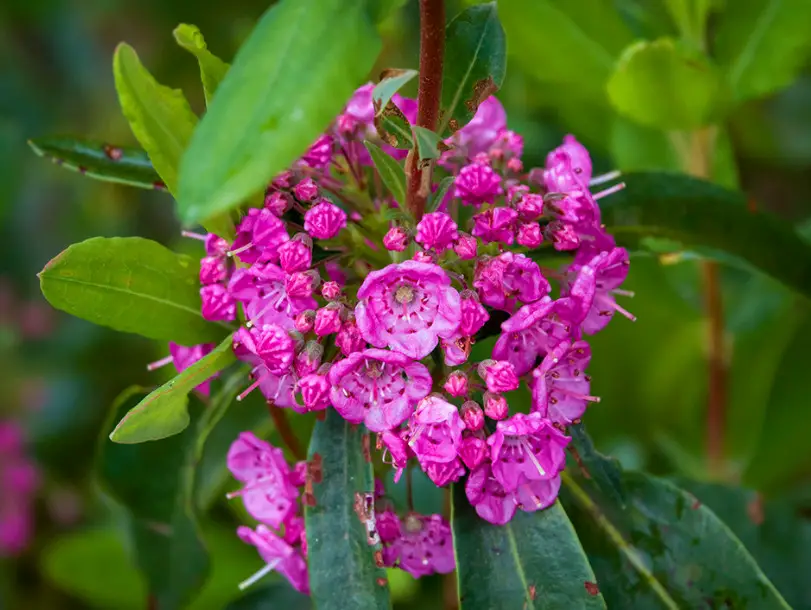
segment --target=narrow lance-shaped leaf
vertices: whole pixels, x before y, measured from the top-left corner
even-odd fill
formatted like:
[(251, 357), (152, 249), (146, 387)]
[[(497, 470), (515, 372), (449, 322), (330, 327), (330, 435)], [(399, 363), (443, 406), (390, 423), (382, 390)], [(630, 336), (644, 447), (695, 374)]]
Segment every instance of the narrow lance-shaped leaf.
[(454, 546), (456, 559), (460, 608), (474, 610), (485, 608), (492, 610), (531, 609), (605, 609), (605, 603), (599, 592), (595, 577), (573, 527), (559, 502), (544, 510), (533, 513), (518, 512), (508, 524), (501, 526), (492, 525), (478, 516), (467, 500), (463, 485), (454, 485), (452, 521)]
[(796, 291), (811, 296), (811, 248), (798, 234), (791, 224), (770, 213), (756, 210), (743, 195), (706, 182), (683, 175), (660, 172), (640, 172), (624, 175), (625, 189), (600, 201), (604, 223), (620, 244), (632, 248), (644, 247), (645, 238), (666, 238), (708, 254), (744, 263), (773, 277)]
[(435, 133), (429, 129), (417, 126), (412, 126), (418, 150), (418, 158), (423, 162), (439, 158), (442, 148), (447, 149), (448, 147), (444, 145), (441, 138)]
[(188, 396), (193, 389), (236, 360), (232, 347), (232, 339), (230, 335), (212, 351), (150, 394), (124, 416), (110, 435), (110, 439), (117, 443), (129, 444), (161, 439), (174, 435), (184, 430), (189, 425)]
[(35, 153), (39, 156), (51, 159), (56, 164), (67, 169), (98, 180), (124, 184), (142, 188), (164, 190), (166, 187), (153, 167), (148, 155), (141, 149), (122, 147), (78, 138), (64, 137), (44, 137), (27, 141)]
[(440, 181), (440, 182), (436, 192), (432, 195), (428, 204), (426, 207), (426, 212), (435, 212), (441, 204), (448, 192), (448, 190), (452, 187), (454, 180), (454, 176), (447, 176)]
[(308, 548), (309, 575), (312, 601), (321, 610), (342, 610), (346, 608), (361, 610), (374, 610), (390, 608), (389, 592), (384, 570), (376, 566), (375, 549), (368, 543), (366, 527), (361, 520), (364, 497), (374, 491), (371, 462), (367, 452), (369, 439), (362, 427), (347, 423), (334, 409), (329, 409), (325, 420), (317, 423), (311, 439), (308, 455), (310, 476), (313, 483), (312, 503), (305, 502), (305, 514)]
[[(122, 110), (134, 134), (149, 156), (154, 167), (171, 193), (177, 198), (178, 190), (178, 174), (181, 157), (188, 144), (198, 120), (182, 92), (159, 84), (141, 63), (135, 50), (124, 42), (116, 48), (113, 64), (116, 89)], [(218, 216), (205, 223), (206, 229), (228, 239), (233, 237), (233, 224), (228, 216)]]
[(616, 459), (605, 456), (597, 451), (590, 437), (586, 432), (583, 423), (568, 427), (569, 433), (573, 439), (569, 449), (575, 456), (575, 460), (584, 478), (592, 479), (594, 484), (615, 503), (623, 509), (625, 505), (625, 492), (623, 487), (621, 467)]
[(417, 70), (405, 69), (388, 69), (383, 72), (380, 77), (380, 81), (374, 88), (372, 94), (373, 105), (376, 114), (380, 114), (388, 104), (396, 92), (418, 74)]
[(198, 61), (207, 105), (210, 105), (213, 96), (219, 84), (223, 80), (230, 66), (210, 52), (202, 34), (196, 25), (180, 24), (173, 32), (175, 39), (179, 45), (194, 55)]
[(301, 156), (335, 117), (372, 66), (380, 49), (380, 39), (370, 21), (364, 3), (339, 0), (280, 0), (264, 14), (239, 52), (194, 136), (182, 162), (179, 202), (181, 218), (189, 224), (232, 209), (250, 196), (264, 189), (270, 179)]
[(447, 26), (445, 40), (444, 69), (441, 98), (441, 119), (438, 133), (444, 134), (447, 128), (453, 133), (471, 120), (481, 103), (500, 88), (506, 71), (506, 42), (504, 32), (498, 17), (495, 2), (469, 7), (456, 16)]
[(56, 308), (91, 322), (125, 332), (135, 333), (149, 338), (191, 345), (220, 340), (227, 331), (223, 326), (207, 321), (202, 317), (199, 290), (199, 264), (192, 258), (174, 253), (158, 243), (142, 238), (106, 238), (96, 237), (71, 246), (49, 262), (39, 274), (41, 289), (46, 299)]
[(377, 145), (366, 140), (364, 144), (373, 160), (376, 169), (384, 183), (396, 200), (401, 206), (405, 206), (406, 196), (406, 178), (404, 170), (396, 160), (386, 153)]

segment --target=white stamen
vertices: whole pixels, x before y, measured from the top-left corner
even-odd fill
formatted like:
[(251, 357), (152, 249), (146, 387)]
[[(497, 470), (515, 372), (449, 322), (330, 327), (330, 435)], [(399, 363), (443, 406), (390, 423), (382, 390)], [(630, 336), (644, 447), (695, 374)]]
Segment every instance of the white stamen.
[(594, 186), (608, 182), (620, 177), (621, 175), (621, 170), (616, 170), (595, 177), (590, 180), (589, 186)]
[(239, 590), (244, 590), (249, 587), (274, 570), (276, 566), (280, 563), (281, 559), (277, 559), (266, 565), (250, 577), (238, 585)]
[(173, 361), (172, 356), (168, 356), (164, 358), (154, 362), (147, 365), (147, 370), (152, 371), (167, 365)]
[(239, 254), (244, 251), (254, 246), (252, 242), (249, 243), (235, 250), (229, 250), (226, 254), (230, 257), (232, 257)]
[(546, 476), (545, 470), (537, 459), (532, 450), (532, 448), (529, 444), (527, 440), (522, 439), (520, 443), (522, 447), (531, 461), (538, 471), (541, 476)]
[(198, 240), (202, 241), (206, 241), (207, 236), (202, 234), (183, 230), (185, 231), (181, 231), (181, 235), (184, 237)]
[(632, 291), (630, 291), (622, 289), (613, 289), (609, 291), (611, 294), (628, 297), (634, 297), (635, 293)]
[(613, 194), (625, 188), (625, 183), (620, 183), (608, 188), (593, 195), (593, 199), (597, 200)]

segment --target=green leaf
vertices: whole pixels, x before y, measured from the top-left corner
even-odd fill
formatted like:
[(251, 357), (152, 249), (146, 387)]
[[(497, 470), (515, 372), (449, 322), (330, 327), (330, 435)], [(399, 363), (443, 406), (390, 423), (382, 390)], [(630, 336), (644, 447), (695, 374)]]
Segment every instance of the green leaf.
[(383, 151), (380, 147), (373, 143), (368, 141), (364, 141), (364, 145), (368, 151), (383, 182), (389, 190), (396, 201), (401, 205), (405, 205), (406, 199), (406, 176), (404, 171), (399, 162)]
[[(509, 41), (511, 58), (529, 74), (546, 83), (561, 85), (591, 96), (596, 100), (605, 100), (604, 86), (614, 68), (615, 60), (624, 48), (633, 41), (633, 36), (622, 20), (612, 0), (499, 0), (499, 13)], [(542, 58), (556, 58), (550, 62)]]
[(384, 570), (375, 566), (374, 549), (368, 544), (366, 528), (354, 508), (355, 503), (374, 491), (371, 462), (365, 459), (363, 449), (365, 430), (347, 422), (333, 409), (328, 409), (325, 421), (317, 422), (309, 447), (308, 460), (321, 464), (322, 480), (314, 479), (314, 506), (305, 505), (305, 519), (309, 552), (308, 557), (311, 597), (318, 610), (345, 609), (370, 610), (390, 607), (389, 593)]
[(381, 42), (369, 20), (363, 3), (347, 3), (342, 0), (282, 0), (269, 8), (242, 47), (194, 135), (182, 162), (179, 207), (182, 221), (192, 223), (232, 209), (250, 196), (264, 189), (271, 178), (294, 162), (316, 139), (340, 111), (354, 90), (365, 78), (380, 50)]
[(586, 432), (583, 423), (568, 427), (568, 432), (572, 438), (572, 442), (569, 448), (576, 450), (576, 461), (583, 477), (593, 480), (594, 484), (616, 504), (622, 508), (625, 508), (625, 492), (622, 481), (622, 470), (617, 460), (606, 456), (597, 451), (590, 437)]
[(372, 94), (373, 105), (377, 114), (381, 113), (388, 104), (395, 93), (418, 74), (418, 71), (409, 69), (388, 69), (381, 74), (381, 80), (374, 88)]
[[(195, 442), (199, 433), (197, 425), (161, 443), (126, 445), (110, 443), (107, 439), (112, 423), (118, 419), (132, 402), (132, 392), (124, 394), (113, 406), (108, 423), (102, 431), (97, 459), (96, 476), (104, 491), (126, 510), (134, 557), (139, 568), (147, 578), (149, 592), (162, 610), (180, 610), (200, 590), (209, 572), (209, 559), (201, 538), (192, 505), (194, 478)], [(194, 418), (197, 423), (204, 407), (195, 402)]]
[(29, 140), (28, 144), (38, 156), (49, 158), (56, 164), (65, 168), (102, 181), (118, 183), (149, 189), (166, 189), (145, 151), (139, 149), (115, 146), (78, 138), (62, 137), (47, 137)]
[(48, 302), (56, 308), (91, 322), (125, 332), (135, 333), (149, 338), (191, 345), (220, 340), (226, 331), (223, 326), (207, 321), (202, 317), (199, 290), (199, 263), (188, 256), (175, 254), (158, 243), (141, 238), (105, 238), (97, 237), (72, 245), (49, 262), (39, 274), (41, 289)]
[(677, 129), (692, 129), (708, 123), (717, 117), (723, 94), (720, 78), (715, 69), (703, 55), (667, 37), (652, 42), (642, 41), (633, 44), (624, 52), (607, 84), (607, 90), (610, 101), (619, 113), (641, 124), (666, 130)]
[[(190, 140), (198, 119), (191, 109), (182, 91), (164, 86), (158, 83), (141, 63), (135, 50), (124, 42), (116, 48), (113, 63), (115, 84), (122, 110), (134, 134), (149, 156), (155, 169), (171, 193), (178, 198), (178, 174), (181, 158)], [(228, 216), (219, 216), (204, 224), (206, 229), (227, 239), (232, 238), (234, 233), (233, 223)]]
[(447, 176), (440, 181), (440, 182), (436, 192), (432, 195), (428, 204), (426, 207), (426, 212), (435, 212), (444, 199), (454, 182), (454, 176)]
[(592, 609), (605, 608), (605, 602), (597, 590), (596, 579), (571, 523), (559, 502), (544, 510), (533, 513), (518, 512), (509, 523), (503, 526), (492, 525), (478, 516), (465, 497), (464, 486), (456, 483), (453, 490), (452, 524), (454, 548), (457, 564), (458, 588), (461, 609), (551, 609), (565, 608)]
[(807, 35), (811, 27), (811, 5), (805, 0), (748, 0), (744, 2), (737, 2), (722, 13), (717, 26), (714, 48), (719, 63), (726, 71), (728, 81), (736, 102), (772, 93), (790, 84), (798, 75), (811, 51), (811, 38)]
[(500, 88), (506, 71), (506, 42), (504, 32), (498, 17), (495, 2), (467, 7), (447, 25), (445, 39), (444, 68), (441, 97), (441, 119), (438, 133), (443, 134), (448, 129), (453, 133), (470, 121), (481, 103)]
[(618, 193), (600, 200), (604, 223), (621, 244), (631, 248), (640, 248), (645, 237), (664, 238), (676, 241), (711, 257), (742, 262), (767, 274), (800, 293), (811, 296), (811, 248), (798, 234), (791, 224), (770, 213), (750, 209), (744, 195), (685, 175), (654, 172), (641, 172), (624, 175), (626, 188)]
[(197, 25), (181, 24), (173, 32), (176, 42), (182, 47), (194, 55), (198, 60), (207, 105), (209, 105), (218, 86), (228, 71), (229, 65), (211, 53), (208, 49), (204, 38)]
[(440, 148), (443, 144), (440, 136), (434, 132), (426, 128), (416, 126), (412, 126), (418, 149), (418, 154), (419, 160), (423, 162), (439, 158), (441, 153)]
[(608, 498), (596, 492), (589, 493), (569, 473), (564, 473), (561, 498), (593, 566), (608, 606), (635, 609), (665, 608), (670, 609), (709, 607), (784, 609), (789, 607), (737, 538), (713, 513), (690, 494), (663, 480), (640, 473), (625, 472), (623, 476), (628, 508), (622, 510)]
[[(123, 417), (109, 436), (112, 441), (123, 444), (133, 444), (165, 438), (182, 432), (189, 425), (188, 396), (193, 389), (236, 360), (232, 347), (232, 337), (228, 336), (212, 351), (166, 383), (151, 393)], [(208, 412), (209, 417), (216, 413), (221, 418), (220, 410), (210, 408)], [(211, 431), (206, 429), (205, 436)]]
[(287, 610), (309, 610), (313, 607), (309, 597), (295, 590), (286, 583), (279, 582), (254, 590), (228, 605), (224, 610), (273, 610), (277, 608)]

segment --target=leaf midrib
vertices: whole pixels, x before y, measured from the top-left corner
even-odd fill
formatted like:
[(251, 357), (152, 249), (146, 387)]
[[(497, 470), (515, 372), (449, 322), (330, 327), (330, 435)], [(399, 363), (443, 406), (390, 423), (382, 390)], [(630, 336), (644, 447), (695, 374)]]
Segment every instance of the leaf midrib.
[(535, 605), (534, 600), (529, 594), (529, 583), (527, 579), (523, 564), (521, 563), (514, 532), (513, 531), (512, 523), (509, 522), (503, 526), (506, 530), (512, 553), (514, 557), (514, 562), (516, 566), (516, 570), (522, 583), (522, 590), (524, 594), (525, 601), (523, 609), (527, 610), (535, 610)]

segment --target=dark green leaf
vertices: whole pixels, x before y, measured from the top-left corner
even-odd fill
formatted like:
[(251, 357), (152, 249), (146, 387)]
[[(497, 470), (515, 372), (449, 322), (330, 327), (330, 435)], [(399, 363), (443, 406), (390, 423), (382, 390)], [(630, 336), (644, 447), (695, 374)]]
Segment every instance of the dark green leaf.
[(536, 609), (591, 609), (606, 608), (605, 603), (597, 588), (596, 579), (570, 521), (559, 502), (544, 510), (533, 513), (518, 512), (510, 522), (503, 526), (495, 526), (480, 518), (467, 501), (463, 485), (456, 484), (453, 491), (452, 525), (454, 546), (457, 563), (458, 587), (461, 608), (474, 610), (485, 608), (489, 610)]
[(421, 162), (439, 158), (440, 154), (440, 146), (443, 140), (434, 132), (425, 128), (417, 126), (412, 127), (415, 137), (418, 150), (418, 156)]
[(165, 189), (163, 183), (154, 168), (146, 153), (142, 150), (105, 144), (77, 138), (61, 137), (48, 137), (29, 140), (28, 143), (37, 155), (50, 159), (59, 166), (102, 181), (119, 183), (149, 189)]
[[(634, 40), (632, 35), (621, 19), (612, 0), (499, 0), (499, 11), (510, 45), (511, 59), (517, 62), (530, 74), (544, 82), (559, 85), (590, 95), (596, 100), (605, 100), (604, 86), (614, 68), (615, 61), (623, 49)], [(553, 57), (554, 62), (542, 59)]]
[(430, 200), (426, 208), (426, 212), (433, 212), (437, 210), (447, 194), (448, 190), (452, 187), (454, 180), (454, 176), (447, 176), (441, 180), (435, 193), (431, 195)]
[(576, 451), (576, 461), (584, 478), (591, 479), (601, 492), (608, 496), (612, 502), (621, 507), (625, 508), (625, 492), (623, 487), (621, 467), (616, 459), (605, 456), (596, 450), (590, 436), (586, 433), (585, 426), (581, 423), (567, 428), (572, 440), (570, 448)]
[[(212, 351), (150, 394), (124, 416), (110, 435), (110, 439), (116, 443), (131, 444), (162, 439), (182, 432), (189, 425), (188, 396), (193, 389), (236, 360), (232, 347), (232, 339), (230, 335)], [(220, 417), (229, 404), (225, 403), (217, 408), (209, 408), (203, 425), (209, 426), (209, 418)], [(210, 430), (206, 429), (200, 437), (204, 442)], [(214, 420), (211, 427), (217, 422)]]
[(386, 153), (377, 145), (366, 140), (364, 144), (368, 151), (382, 180), (391, 193), (395, 200), (401, 205), (405, 205), (406, 199), (406, 178), (405, 173), (399, 162)]
[(714, 48), (719, 62), (726, 70), (728, 81), (736, 100), (741, 101), (771, 93), (790, 84), (802, 68), (811, 50), (811, 38), (807, 35), (811, 28), (811, 5), (805, 0), (748, 0), (729, 5), (719, 19)]
[(388, 104), (395, 93), (418, 74), (418, 71), (409, 69), (388, 69), (382, 74), (380, 82), (374, 87), (372, 95), (373, 105), (376, 110), (376, 114), (382, 111)]
[(623, 473), (627, 507), (623, 511), (606, 496), (596, 493), (592, 497), (570, 474), (564, 474), (564, 486), (561, 496), (597, 576), (608, 606), (644, 610), (655, 608), (670, 609), (710, 607), (784, 609), (789, 607), (740, 542), (714, 514), (688, 493), (663, 480), (640, 473)]
[(311, 610), (312, 604), (309, 597), (295, 590), (286, 583), (279, 582), (257, 589), (230, 603), (225, 610), (275, 610), (279, 609), (290, 610)]
[(639, 247), (645, 237), (665, 238), (679, 242), (688, 247), (706, 248), (709, 255), (743, 262), (773, 277), (789, 287), (806, 295), (811, 295), (811, 247), (802, 240), (791, 224), (772, 214), (752, 209), (743, 195), (685, 175), (654, 172), (626, 174), (623, 179), (627, 186), (624, 190), (600, 201), (604, 222), (620, 243), (632, 248)]
[(399, 149), (409, 149), (413, 148), (413, 144), (411, 126), (405, 115), (393, 102), (389, 102), (380, 115), (375, 117), (374, 122), (378, 135), (384, 142), (393, 147)]
[(194, 136), (182, 161), (179, 204), (181, 219), (190, 224), (230, 210), (252, 195), (262, 190), (273, 176), (287, 167), (311, 145), (338, 113), (373, 65), (380, 48), (380, 40), (369, 20), (363, 3), (347, 3), (342, 0), (282, 0), (271, 7), (260, 20), (238, 54)]
[(652, 42), (642, 41), (633, 44), (623, 53), (607, 85), (609, 99), (618, 112), (641, 124), (665, 130), (679, 129), (688, 130), (707, 124), (718, 115), (723, 99), (723, 91), (718, 73), (703, 54), (666, 37)]
[(352, 608), (359, 610), (390, 608), (390, 603), (385, 571), (375, 565), (374, 548), (368, 544), (366, 528), (354, 508), (356, 502), (362, 502), (364, 495), (374, 493), (371, 463), (364, 458), (363, 444), (366, 433), (361, 427), (349, 424), (333, 409), (329, 409), (325, 420), (317, 422), (309, 447), (308, 459), (321, 465), (322, 480), (314, 480), (314, 506), (304, 505), (309, 554), (308, 558), (311, 594), (314, 604), (321, 610)]
[(198, 60), (207, 105), (211, 103), (214, 94), (219, 84), (228, 72), (229, 66), (209, 51), (205, 39), (197, 26), (186, 24), (180, 24), (173, 32), (175, 39), (179, 45), (194, 55)]
[(207, 321), (202, 317), (199, 290), (199, 263), (190, 257), (176, 254), (155, 242), (141, 238), (106, 238), (96, 237), (71, 246), (49, 262), (39, 274), (41, 289), (47, 300), (56, 308), (91, 322), (121, 331), (139, 334), (149, 338), (191, 345), (220, 340), (227, 331), (222, 326)]
[(506, 44), (504, 32), (498, 17), (495, 2), (467, 7), (448, 24), (446, 29), (444, 63), (441, 103), (441, 119), (438, 133), (443, 134), (448, 129), (453, 133), (470, 121), (481, 103), (500, 88), (506, 71)]
[(378, 24), (394, 17), (404, 4), (406, 0), (366, 0), (368, 13), (373, 22)]
[[(182, 91), (163, 86), (157, 82), (141, 63), (134, 49), (125, 43), (120, 43), (116, 50), (113, 64), (116, 88), (122, 110), (134, 134), (149, 156), (154, 167), (171, 193), (178, 198), (178, 174), (182, 156), (189, 143), (197, 122), (197, 117), (192, 111)], [(233, 237), (233, 224), (228, 215), (211, 215), (204, 219), (206, 229), (228, 239)]]

